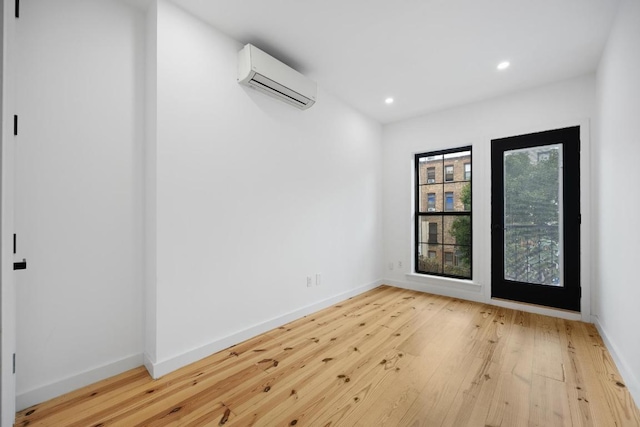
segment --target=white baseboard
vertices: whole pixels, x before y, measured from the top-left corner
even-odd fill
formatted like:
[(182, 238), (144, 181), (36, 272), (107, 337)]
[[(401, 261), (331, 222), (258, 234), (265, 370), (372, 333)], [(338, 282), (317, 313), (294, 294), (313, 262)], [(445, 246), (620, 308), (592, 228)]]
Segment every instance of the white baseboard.
[(159, 377), (154, 375), (154, 363), (152, 359), (148, 354), (146, 351), (143, 355), (143, 363), (146, 369), (152, 378), (156, 379)]
[(609, 352), (612, 356), (617, 368), (621, 375), (625, 385), (629, 391), (637, 406), (640, 406), (640, 382), (623, 358), (621, 356), (616, 345), (612, 342), (606, 331), (600, 323), (599, 319), (596, 315), (592, 315), (591, 318)]
[(429, 278), (419, 277), (412, 279), (417, 275), (407, 274), (411, 281), (385, 280), (382, 282), (395, 287), (471, 301), (532, 313), (572, 320), (582, 320), (581, 314), (579, 313), (556, 309), (530, 304), (491, 298), (483, 293), (481, 285), (462, 280), (442, 278)]
[(455, 281), (461, 283), (452, 283), (444, 286), (437, 283), (427, 283), (423, 280), (407, 281), (390, 280), (383, 280), (382, 283), (399, 288), (428, 293), (478, 302), (483, 302), (483, 296), (481, 290), (481, 286), (473, 284), (466, 284), (461, 281)]
[(29, 407), (83, 387), (132, 369), (142, 365), (143, 359), (142, 354), (137, 354), (125, 358), (75, 375), (16, 395), (16, 410), (20, 411)]
[(530, 313), (537, 314), (575, 321), (582, 321), (583, 318), (581, 313), (566, 310), (550, 308), (533, 304), (523, 303), (494, 298), (490, 298), (486, 303), (492, 305)]
[(202, 359), (217, 352), (225, 349), (263, 333), (342, 301), (370, 290), (382, 285), (384, 281), (380, 280), (358, 288), (353, 289), (312, 304), (306, 306), (283, 315), (270, 319), (239, 332), (210, 343), (204, 346), (194, 349), (171, 358), (156, 362), (153, 362), (146, 354), (144, 360), (144, 364), (152, 377), (156, 379), (187, 365)]

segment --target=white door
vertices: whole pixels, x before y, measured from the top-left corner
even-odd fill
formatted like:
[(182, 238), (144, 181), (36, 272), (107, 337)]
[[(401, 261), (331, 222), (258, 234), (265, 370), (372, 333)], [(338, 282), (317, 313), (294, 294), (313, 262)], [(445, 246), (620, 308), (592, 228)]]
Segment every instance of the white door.
[(141, 352), (142, 234), (142, 161), (143, 113), (144, 15), (123, 2), (108, 0), (84, 1), (39, 1), (21, 1), (21, 12), (16, 34), (18, 76), (16, 88), (17, 110), (20, 114), (20, 132), (15, 161), (15, 231), (17, 235), (17, 259), (27, 259), (27, 269), (16, 273), (17, 301), (17, 360), (16, 385), (19, 409), (73, 388), (121, 369), (122, 361)]

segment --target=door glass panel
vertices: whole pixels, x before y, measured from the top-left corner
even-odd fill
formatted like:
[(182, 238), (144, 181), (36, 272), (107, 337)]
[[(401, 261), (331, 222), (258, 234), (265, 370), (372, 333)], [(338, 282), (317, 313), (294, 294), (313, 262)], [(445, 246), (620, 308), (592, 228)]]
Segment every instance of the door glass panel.
[(562, 286), (563, 270), (562, 238), (563, 234), (562, 189), (562, 144), (557, 144), (505, 151), (503, 156), (504, 174), (504, 279), (535, 285)]

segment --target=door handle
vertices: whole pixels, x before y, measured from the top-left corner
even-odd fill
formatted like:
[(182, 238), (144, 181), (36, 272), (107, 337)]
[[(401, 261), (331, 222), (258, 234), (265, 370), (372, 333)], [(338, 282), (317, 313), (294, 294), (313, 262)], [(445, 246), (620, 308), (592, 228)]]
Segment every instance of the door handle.
[(24, 260), (21, 262), (14, 262), (13, 269), (16, 270), (24, 270), (27, 268), (27, 264), (26, 259), (22, 259)]

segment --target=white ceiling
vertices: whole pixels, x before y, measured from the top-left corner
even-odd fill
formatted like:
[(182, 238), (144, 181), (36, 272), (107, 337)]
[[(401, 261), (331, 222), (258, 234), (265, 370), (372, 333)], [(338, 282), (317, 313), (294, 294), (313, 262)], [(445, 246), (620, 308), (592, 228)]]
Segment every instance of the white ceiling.
[[(363, 113), (383, 124), (447, 108), (593, 72), (596, 68), (618, 5), (618, 0), (216, 0), (173, 0), (177, 4), (240, 42), (253, 44), (317, 81), (321, 88), (333, 94)], [(511, 67), (500, 73), (495, 67), (502, 60), (511, 61)], [(389, 95), (396, 100), (391, 106), (383, 102)]]

